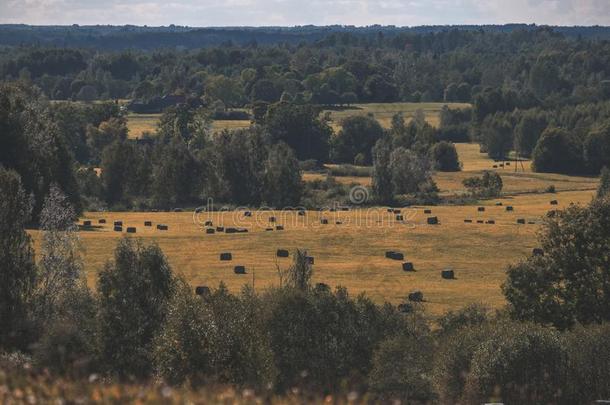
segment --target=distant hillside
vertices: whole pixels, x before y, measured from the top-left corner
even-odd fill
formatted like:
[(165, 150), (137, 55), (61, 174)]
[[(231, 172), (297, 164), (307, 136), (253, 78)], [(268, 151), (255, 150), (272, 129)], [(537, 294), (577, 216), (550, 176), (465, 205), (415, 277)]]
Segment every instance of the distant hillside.
[[(18, 25), (0, 25), (0, 45), (37, 45), (55, 47), (79, 47), (109, 50), (132, 49), (146, 49), (183, 47), (189, 49), (231, 43), (240, 45), (253, 43), (262, 44), (312, 42), (321, 39), (331, 33), (349, 33), (357, 35), (369, 36), (382, 34), (388, 36), (404, 33), (423, 34), (451, 30), (480, 30), (488, 32), (511, 32), (515, 30), (533, 30), (541, 26), (521, 24), (498, 25), (422, 26), (415, 27), (373, 26), (364, 27), (344, 26), (259, 27), (231, 27), (201, 28), (174, 26), (164, 27), (112, 26), (40, 26)], [(594, 27), (549, 27), (554, 31), (572, 37), (610, 39), (610, 27), (592, 26)]]

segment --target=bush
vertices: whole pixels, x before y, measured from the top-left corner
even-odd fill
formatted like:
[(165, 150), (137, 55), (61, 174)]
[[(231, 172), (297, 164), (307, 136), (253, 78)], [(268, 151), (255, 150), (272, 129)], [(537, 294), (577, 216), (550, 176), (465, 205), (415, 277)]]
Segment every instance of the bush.
[(452, 143), (443, 141), (437, 143), (432, 146), (431, 151), (432, 157), (436, 165), (436, 168), (441, 171), (448, 172), (460, 171), (461, 167), (456, 149)]
[(425, 403), (431, 401), (434, 397), (434, 393), (431, 376), (433, 349), (432, 339), (427, 335), (412, 335), (394, 337), (383, 341), (375, 352), (373, 359), (373, 366), (369, 376), (369, 386), (372, 393), (376, 398), (385, 402), (393, 400), (398, 400), (408, 403), (418, 402)]
[(472, 304), (456, 311), (449, 311), (439, 318), (438, 323), (440, 328), (438, 334), (442, 336), (446, 336), (462, 328), (480, 325), (487, 321), (489, 317), (489, 309), (481, 304)]
[(464, 185), (469, 191), (473, 197), (480, 197), (487, 198), (499, 196), (503, 187), (503, 182), (501, 176), (495, 172), (485, 171), (482, 177), (471, 177), (463, 180)]
[(491, 336), (478, 346), (473, 354), (469, 372), (465, 382), (464, 397), (467, 403), (501, 402), (506, 403), (557, 403), (562, 394), (564, 379), (565, 353), (558, 333), (551, 329), (529, 324), (517, 324), (511, 323), (495, 330)]

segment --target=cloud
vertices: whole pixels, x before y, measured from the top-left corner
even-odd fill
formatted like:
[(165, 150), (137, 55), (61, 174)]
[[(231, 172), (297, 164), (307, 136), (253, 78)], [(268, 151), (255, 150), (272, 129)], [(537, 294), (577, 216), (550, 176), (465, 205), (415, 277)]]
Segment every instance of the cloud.
[(389, 24), (404, 26), (439, 24), (461, 24), (530, 23), (560, 25), (610, 25), (610, 0), (604, 0), (223, 0), (16, 0), (0, 0), (0, 23), (59, 24), (113, 24), (215, 26), (240, 26), (327, 24), (351, 24), (356, 25)]

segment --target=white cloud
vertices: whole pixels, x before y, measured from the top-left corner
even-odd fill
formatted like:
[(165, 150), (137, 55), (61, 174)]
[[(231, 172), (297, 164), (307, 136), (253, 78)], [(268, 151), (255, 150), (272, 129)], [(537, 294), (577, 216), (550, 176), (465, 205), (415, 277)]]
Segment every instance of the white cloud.
[(485, 24), (513, 22), (564, 25), (610, 25), (610, 0), (350, 0), (129, 0), (0, 0), (0, 23), (61, 24), (127, 24), (211, 26), (241, 25), (258, 26), (265, 25), (344, 24), (365, 25), (376, 24), (413, 25), (436, 24)]

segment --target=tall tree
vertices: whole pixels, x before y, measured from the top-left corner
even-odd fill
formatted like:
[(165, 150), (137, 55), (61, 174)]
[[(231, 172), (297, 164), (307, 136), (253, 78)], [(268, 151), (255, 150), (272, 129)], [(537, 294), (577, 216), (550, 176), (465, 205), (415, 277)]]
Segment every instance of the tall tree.
[(264, 201), (274, 207), (281, 209), (287, 207), (296, 207), (299, 203), (302, 192), (303, 186), (299, 164), (291, 148), (283, 143), (278, 143), (270, 148), (267, 159), (265, 163), (263, 189)]

